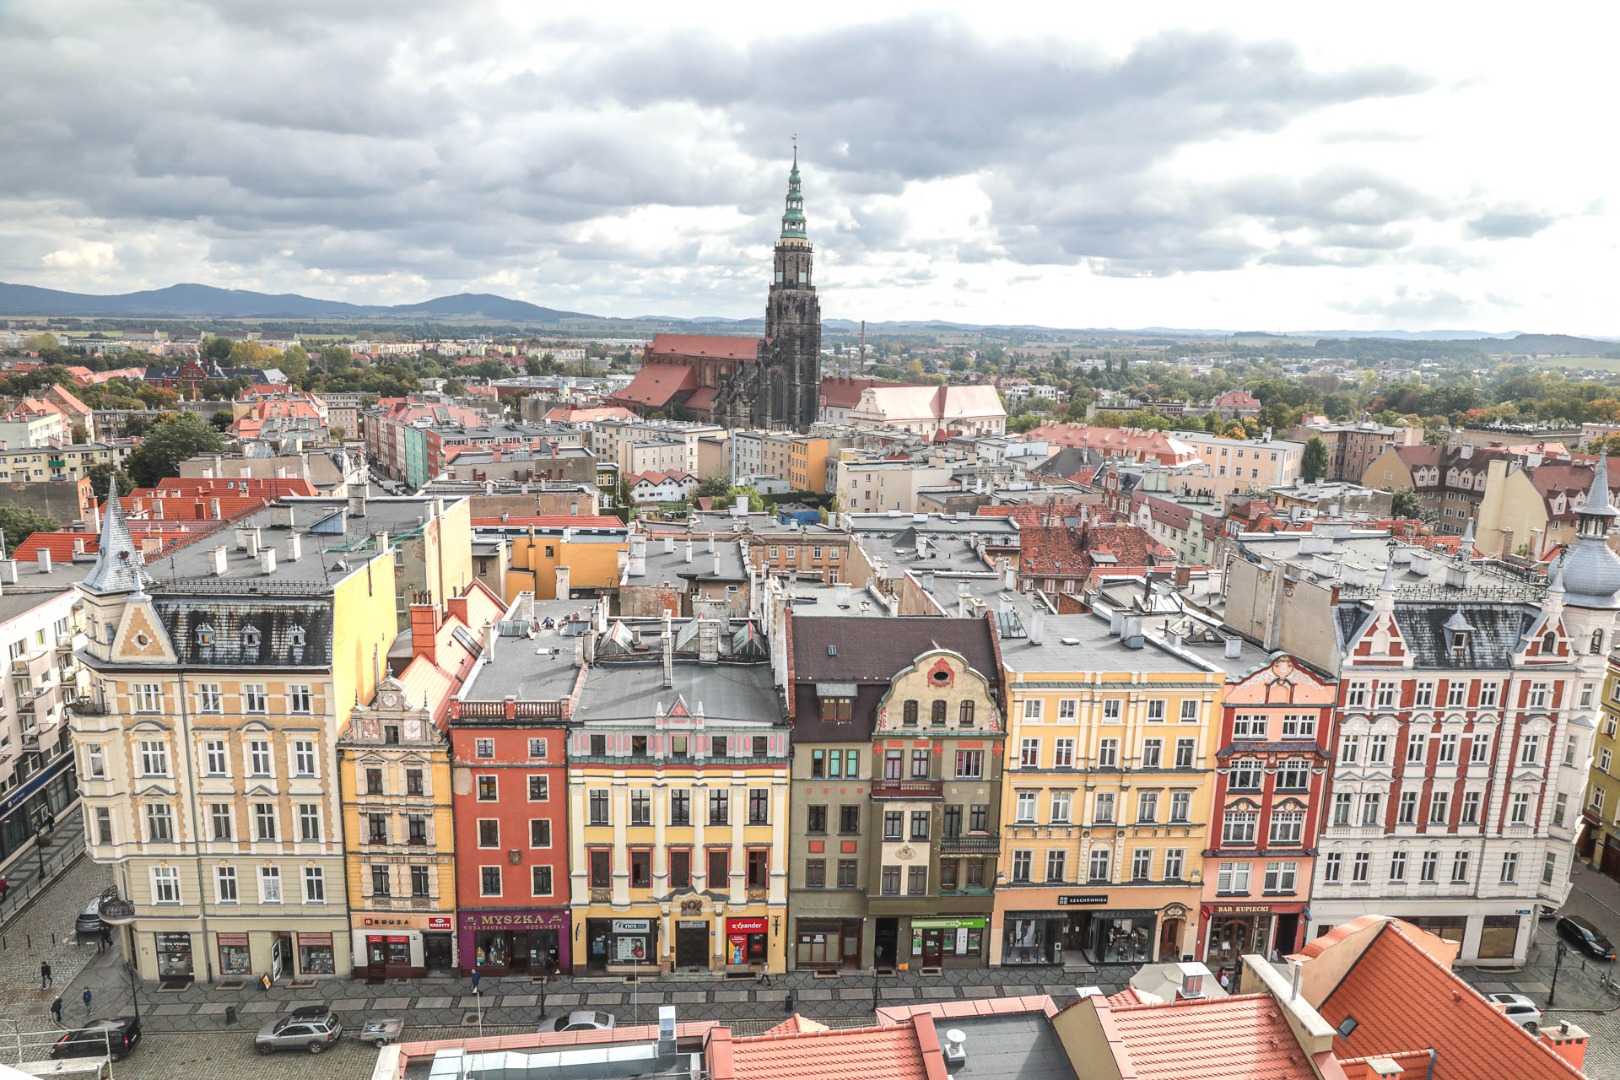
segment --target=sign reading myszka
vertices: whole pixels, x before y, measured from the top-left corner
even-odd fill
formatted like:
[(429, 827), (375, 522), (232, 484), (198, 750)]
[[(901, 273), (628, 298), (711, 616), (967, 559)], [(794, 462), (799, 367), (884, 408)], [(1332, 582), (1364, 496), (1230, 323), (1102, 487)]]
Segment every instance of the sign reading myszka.
[(461, 916), (463, 929), (486, 930), (512, 929), (517, 930), (542, 929), (564, 929), (568, 921), (568, 913), (563, 911), (535, 911), (492, 911), (486, 912), (464, 911)]

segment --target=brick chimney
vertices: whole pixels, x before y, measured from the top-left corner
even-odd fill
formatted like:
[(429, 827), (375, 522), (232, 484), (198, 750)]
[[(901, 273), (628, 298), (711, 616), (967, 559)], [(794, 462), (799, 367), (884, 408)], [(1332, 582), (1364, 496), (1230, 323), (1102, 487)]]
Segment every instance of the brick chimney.
[(436, 635), (441, 623), (442, 616), (441, 609), (434, 603), (412, 603), (409, 608), (412, 637), (413, 657), (425, 657), (432, 663), (436, 663)]
[(1566, 1021), (1562, 1021), (1552, 1027), (1545, 1027), (1540, 1030), (1539, 1038), (1576, 1070), (1582, 1070), (1589, 1036), (1584, 1030)]

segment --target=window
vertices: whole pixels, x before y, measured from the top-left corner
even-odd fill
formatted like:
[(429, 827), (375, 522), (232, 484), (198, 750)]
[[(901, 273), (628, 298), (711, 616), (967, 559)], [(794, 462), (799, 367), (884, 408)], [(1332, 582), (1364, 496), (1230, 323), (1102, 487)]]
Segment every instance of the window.
[(1264, 739), (1267, 727), (1265, 717), (1257, 714), (1238, 714), (1234, 716), (1233, 729), (1233, 739)]
[(1531, 798), (1530, 794), (1526, 792), (1517, 792), (1512, 795), (1510, 805), (1510, 813), (1509, 824), (1514, 825), (1524, 825), (1528, 823)]
[(1404, 883), (1406, 879), (1407, 853), (1404, 849), (1398, 849), (1391, 855), (1390, 875), (1389, 880), (1393, 883)]
[(823, 805), (809, 805), (807, 809), (807, 832), (814, 834), (825, 834), (827, 830), (827, 807)]
[(243, 684), (244, 712), (255, 713), (264, 713), (268, 711), (268, 698), (264, 684)]
[(1282, 735), (1284, 739), (1314, 739), (1316, 728), (1316, 718), (1314, 714), (1289, 714), (1284, 717), (1282, 728)]
[(1150, 824), (1158, 822), (1159, 791), (1141, 791), (1138, 798), (1137, 822)]
[(493, 759), (495, 755), (493, 738), (476, 738), (475, 742), (474, 753), (475, 758), (484, 760)]
[(384, 794), (383, 783), (383, 774), (381, 768), (366, 768), (365, 773), (365, 784), (366, 794), (372, 796), (379, 796)]
[(110, 807), (96, 807), (96, 844), (113, 844), (112, 820)]
[(148, 804), (146, 808), (147, 838), (149, 843), (168, 843), (174, 840), (172, 811), (170, 805)]
[(1556, 853), (1550, 852), (1545, 854), (1542, 875), (1542, 884), (1551, 886), (1556, 879), (1558, 868), (1558, 858)]
[(1449, 818), (1449, 812), (1450, 792), (1435, 790), (1430, 795), (1428, 820), (1429, 824), (1446, 824)]
[(928, 841), (930, 831), (931, 815), (929, 811), (912, 811), (910, 819), (910, 839), (916, 841)]
[(1054, 791), (1051, 796), (1050, 813), (1050, 824), (1070, 824), (1073, 793), (1066, 791)]
[(272, 904), (283, 903), (282, 885), (280, 868), (275, 866), (260, 867), (259, 876), (259, 887), (261, 903)]
[(650, 888), (651, 868), (651, 850), (642, 848), (631, 848), (629, 852), (629, 883), (631, 888)]
[(370, 867), (372, 883), (372, 895), (376, 897), (391, 897), (391, 878), (390, 867), (383, 865), (374, 865)]
[(897, 841), (903, 839), (904, 812), (897, 810), (884, 811), (884, 840), (889, 841)]
[(1372, 765), (1384, 765), (1389, 763), (1390, 736), (1384, 734), (1374, 734), (1369, 737), (1368, 744), (1368, 763)]
[(1094, 846), (1090, 853), (1088, 869), (1088, 881), (1095, 882), (1105, 882), (1109, 880), (1110, 870), (1110, 851), (1107, 847), (1099, 846)]
[(1023, 704), (1023, 719), (1027, 722), (1039, 723), (1043, 718), (1044, 702), (1040, 699), (1026, 699)]
[(1427, 736), (1422, 733), (1413, 732), (1409, 735), (1406, 750), (1406, 763), (1411, 764), (1421, 764), (1426, 760), (1427, 748)]
[(588, 820), (590, 825), (597, 826), (604, 826), (609, 824), (609, 792), (604, 789), (591, 789), (588, 794)]
[(1482, 683), (1480, 687), (1480, 696), (1479, 703), (1480, 707), (1493, 707), (1497, 706), (1500, 684), (1494, 683)]
[(276, 808), (273, 803), (255, 803), (254, 808), (255, 829), (256, 839), (260, 841), (275, 841), (277, 837), (277, 827)]
[(1398, 685), (1393, 683), (1378, 683), (1376, 694), (1377, 707), (1383, 709), (1394, 708), (1397, 702)]
[(902, 716), (902, 724), (906, 727), (916, 727), (918, 723), (918, 702), (915, 700), (908, 700), (903, 703)]
[(708, 796), (708, 825), (729, 825), (729, 791), (722, 789), (709, 791)]
[(858, 860), (852, 859), (839, 859), (837, 869), (838, 876), (837, 887), (841, 889), (854, 889), (858, 887)]
[(1271, 817), (1269, 838), (1271, 844), (1281, 846), (1296, 846), (1302, 843), (1305, 814), (1303, 811), (1274, 811)]
[(269, 741), (255, 740), (249, 743), (249, 757), (250, 775), (257, 777), (267, 777), (271, 775), (272, 765), (272, 759)]
[(1054, 753), (1053, 768), (1072, 768), (1074, 763), (1075, 738), (1057, 738), (1054, 744)]
[(228, 775), (228, 759), (225, 741), (220, 740), (210, 740), (205, 742), (205, 771), (206, 775), (215, 777)]
[(1019, 883), (1027, 883), (1031, 881), (1033, 852), (1026, 850), (1015, 850), (1013, 854), (1012, 867), (1012, 881)]
[(1362, 799), (1361, 825), (1365, 827), (1374, 827), (1382, 824), (1382, 793), (1372, 792), (1364, 795)]
[(749, 791), (748, 800), (748, 824), (752, 826), (769, 825), (770, 791), (762, 788), (756, 788)]
[(674, 849), (667, 852), (671, 888), (690, 888), (691, 882), (691, 851), (686, 849)]
[(1526, 734), (1521, 738), (1519, 760), (1521, 765), (1539, 765), (1541, 753), (1541, 736), (1536, 734)]
[(1115, 812), (1116, 798), (1115, 793), (1107, 792), (1101, 792), (1096, 795), (1093, 819), (1096, 824), (1113, 824), (1116, 820)]
[(1019, 765), (1023, 768), (1038, 768), (1040, 763), (1040, 740), (1036, 738), (1025, 738), (1021, 740), (1020, 749)]
[[(486, 897), (498, 897), (502, 895), (502, 885), (501, 868), (497, 866), (485, 866), (480, 868), (480, 895)], [(605, 877), (601, 887), (605, 887), (607, 883)], [(593, 878), (595, 866), (593, 861)], [(593, 852), (593, 859), (597, 853)]]
[(824, 859), (812, 859), (806, 861), (804, 879), (806, 887), (820, 889), (825, 887), (826, 863)]
[(931, 705), (931, 727), (941, 728), (946, 725), (947, 703), (942, 699), (935, 699)]
[(1165, 853), (1165, 864), (1164, 875), (1166, 880), (1178, 881), (1182, 878), (1185, 858), (1185, 849), (1167, 849)]
[(881, 895), (890, 896), (900, 896), (900, 868), (896, 866), (884, 866), (881, 870)]
[[(483, 848), (498, 848), (500, 844), (499, 823), (498, 819), (479, 819), (477, 823), (478, 847)], [(382, 815), (372, 815), (374, 822), (380, 819), (385, 820)]]
[(1118, 752), (1119, 740), (1115, 738), (1104, 738), (1099, 741), (1098, 754), (1098, 768), (1116, 768), (1118, 764)]
[(1166, 717), (1166, 701), (1162, 699), (1154, 699), (1147, 702), (1147, 721), (1152, 722), (1163, 722)]
[(1141, 767), (1145, 769), (1159, 769), (1162, 764), (1162, 755), (1163, 739), (1149, 739), (1144, 741), (1142, 753), (1142, 760)]
[(1326, 855), (1323, 864), (1323, 879), (1325, 883), (1335, 884), (1341, 882), (1342, 864), (1342, 855), (1337, 852), (1331, 852)]
[(1437, 764), (1450, 765), (1455, 765), (1458, 759), (1459, 737), (1456, 733), (1446, 733), (1440, 737), (1437, 759)]
[(1475, 732), (1471, 740), (1470, 759), (1470, 764), (1485, 764), (1489, 762), (1491, 752), (1492, 740), (1489, 734)]
[(160, 741), (144, 741), (140, 742), (140, 756), (143, 776), (167, 776), (169, 771), (166, 744)]
[(1194, 758), (1196, 750), (1196, 739), (1183, 738), (1176, 741), (1175, 754), (1175, 768), (1182, 770), (1194, 768)]
[(975, 723), (975, 703), (971, 700), (963, 700), (959, 706), (959, 727), (972, 728)]
[(1071, 722), (1077, 719), (1077, 707), (1078, 703), (1076, 699), (1061, 699), (1058, 703), (1058, 721), (1063, 722)]
[(1265, 869), (1264, 884), (1264, 892), (1268, 894), (1291, 894), (1295, 892), (1298, 866), (1297, 862), (1291, 861), (1268, 862)]
[(1232, 791), (1258, 791), (1261, 787), (1262, 769), (1261, 762), (1257, 759), (1237, 759), (1232, 762), (1228, 789)]
[(319, 804), (299, 804), (297, 810), (300, 840), (304, 842), (321, 842), (321, 809)]
[(860, 833), (860, 807), (856, 805), (847, 805), (840, 808), (839, 832), (843, 835), (855, 835)]
[(1436, 684), (1432, 682), (1421, 682), (1416, 685), (1413, 703), (1414, 707), (1428, 708), (1433, 706), (1435, 699)]
[(670, 792), (670, 823), (674, 825), (689, 826), (691, 822), (691, 799), (689, 791), (676, 789)]
[(1305, 759), (1285, 759), (1279, 765), (1275, 785), (1278, 791), (1301, 791), (1309, 789), (1310, 763)]
[(476, 780), (476, 801), (487, 802), (498, 801), (498, 781), (495, 775), (479, 775)]
[(1369, 881), (1370, 867), (1370, 853), (1365, 851), (1355, 853), (1352, 868), (1352, 884), (1365, 884)]
[(1547, 707), (1549, 700), (1549, 689), (1546, 683), (1532, 683), (1529, 688), (1526, 702), (1527, 708), (1542, 709)]
[(1510, 884), (1516, 883), (1518, 860), (1518, 853), (1511, 851), (1503, 854), (1499, 883)]
[(198, 711), (209, 713), (219, 713), (223, 711), (221, 688), (218, 683), (203, 683), (197, 685), (198, 697), (197, 701)]
[(210, 804), (209, 811), (212, 837), (213, 841), (232, 841), (234, 832), (232, 808), (230, 804)]
[(153, 892), (153, 903), (158, 904), (177, 904), (181, 903), (178, 869), (173, 867), (156, 867), (152, 869)]
[(1151, 875), (1152, 859), (1152, 849), (1139, 848), (1132, 851), (1131, 880), (1140, 882), (1149, 880)]
[(1401, 794), (1398, 806), (1397, 825), (1416, 825), (1417, 804), (1419, 796), (1418, 791), (1405, 791)]
[(300, 740), (294, 743), (294, 767), (295, 775), (301, 777), (312, 777), (316, 775), (316, 755), (314, 741)]
[(529, 738), (528, 743), (528, 759), (538, 761), (544, 761), (548, 758), (547, 743), (546, 738)]
[(312, 712), (312, 697), (310, 687), (306, 685), (291, 685), (288, 689), (288, 695), (289, 711), (293, 713), (308, 714)]
[(1462, 707), (1466, 705), (1467, 691), (1467, 685), (1465, 681), (1453, 679), (1448, 681), (1446, 703), (1447, 707)]
[(914, 866), (907, 869), (907, 895), (917, 896), (926, 895), (927, 891), (927, 866)]
[(1103, 718), (1105, 722), (1117, 722), (1121, 719), (1122, 711), (1122, 700), (1116, 698), (1103, 701)]
[(1360, 737), (1356, 735), (1344, 734), (1340, 737), (1339, 759), (1340, 764), (1354, 764), (1358, 762), (1360, 751)]
[(226, 866), (218, 866), (215, 873), (216, 883), (216, 901), (223, 904), (233, 904), (239, 901), (237, 872), (234, 867)]
[(649, 826), (651, 822), (651, 791), (631, 791), (630, 796), (630, 826)]
[(931, 767), (931, 752), (926, 749), (913, 749), (911, 757), (911, 777), (915, 779), (928, 779)]
[(1438, 860), (1439, 856), (1437, 851), (1431, 849), (1424, 852), (1420, 864), (1420, 883), (1434, 883), (1437, 879)]
[(956, 756), (956, 777), (961, 778), (983, 778), (983, 750), (958, 750)]
[(160, 713), (164, 711), (163, 693), (161, 684), (153, 683), (135, 684), (135, 711), (146, 713)]
[(1366, 683), (1353, 683), (1348, 686), (1346, 693), (1346, 706), (1357, 708), (1365, 707), (1367, 702), (1368, 688)]
[(1176, 790), (1171, 793), (1170, 823), (1175, 824), (1187, 824), (1190, 820), (1190, 805), (1192, 792), (1186, 790)]
[(1222, 844), (1254, 844), (1258, 817), (1257, 811), (1234, 810), (1225, 812), (1223, 817), (1222, 836)]
[(1468, 875), (1470, 854), (1466, 851), (1459, 851), (1454, 856), (1451, 878), (1451, 882), (1455, 884), (1462, 884), (1468, 882)]

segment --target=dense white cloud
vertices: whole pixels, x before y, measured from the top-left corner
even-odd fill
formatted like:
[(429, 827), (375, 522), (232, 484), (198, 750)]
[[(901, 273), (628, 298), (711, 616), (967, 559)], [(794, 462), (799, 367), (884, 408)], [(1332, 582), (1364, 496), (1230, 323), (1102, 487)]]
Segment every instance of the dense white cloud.
[(0, 8), (1, 280), (87, 291), (120, 291), (190, 281), (359, 301), (402, 302), (451, 291), (494, 291), (551, 306), (610, 314), (757, 315), (781, 200), (790, 132), (800, 136), (809, 216), (828, 316), (1107, 326), (1434, 327), (1620, 332), (1602, 288), (1620, 233), (1603, 202), (1610, 174), (1589, 110), (1604, 99), (1606, 7), (1565, 6), (1511, 26), (1394, 6), (1335, 16), (1299, 5), (1103, 13), (1081, 5), (1064, 17), (1012, 3), (942, 14), (916, 4), (720, 7), (654, 7), (411, 0), (12, 0)]

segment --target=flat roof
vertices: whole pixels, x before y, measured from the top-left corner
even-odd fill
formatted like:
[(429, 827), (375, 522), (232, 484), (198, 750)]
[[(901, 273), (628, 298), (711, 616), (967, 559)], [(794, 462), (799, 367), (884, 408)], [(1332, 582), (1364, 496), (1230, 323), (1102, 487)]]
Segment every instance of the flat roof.
[(574, 658), (579, 632), (588, 622), (567, 625), (571, 616), (588, 621), (593, 609), (593, 602), (572, 600), (533, 600), (531, 616), (532, 636), (500, 636), (495, 639), (493, 654), (486, 651), (469, 676), (460, 699), (475, 702), (499, 702), (510, 696), (519, 701), (555, 701), (567, 697), (573, 690), (579, 671)]
[(770, 663), (706, 663), (677, 658), (672, 665), (674, 686), (664, 686), (662, 662), (655, 654), (648, 662), (601, 662), (591, 667), (574, 714), (575, 720), (602, 722), (649, 721), (661, 705), (666, 710), (679, 694), (694, 714), (701, 709), (708, 723), (727, 720), (769, 724), (784, 723), (785, 709), (775, 687)]
[(18, 577), (17, 583), (0, 582), (0, 623), (7, 622), (59, 597), (84, 578), (93, 566), (93, 559), (69, 563), (55, 562), (49, 574), (40, 573), (37, 563), (18, 562), (16, 566)]

